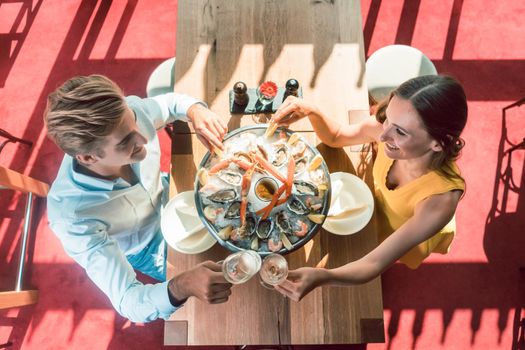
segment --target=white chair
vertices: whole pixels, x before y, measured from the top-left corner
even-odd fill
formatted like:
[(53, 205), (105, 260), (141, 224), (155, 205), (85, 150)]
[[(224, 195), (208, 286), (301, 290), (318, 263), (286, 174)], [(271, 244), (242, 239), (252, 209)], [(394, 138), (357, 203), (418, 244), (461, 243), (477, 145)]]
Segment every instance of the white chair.
[(174, 91), (174, 81), (175, 61), (175, 57), (163, 61), (154, 71), (153, 71), (148, 80), (147, 87), (147, 97), (151, 97), (162, 94)]
[(437, 75), (437, 71), (431, 60), (418, 49), (404, 45), (391, 45), (382, 48), (373, 53), (368, 59), (366, 63), (366, 77), (369, 94), (375, 102), (379, 102), (388, 96), (390, 92), (406, 81), (412, 78), (424, 75)]

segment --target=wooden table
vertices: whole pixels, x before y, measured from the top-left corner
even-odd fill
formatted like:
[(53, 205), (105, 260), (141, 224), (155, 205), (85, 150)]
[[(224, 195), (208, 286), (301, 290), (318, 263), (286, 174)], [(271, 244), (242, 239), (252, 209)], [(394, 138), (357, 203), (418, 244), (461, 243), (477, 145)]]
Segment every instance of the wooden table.
[[(315, 102), (330, 116), (346, 123), (368, 117), (368, 103), (364, 72), (364, 57), (359, 0), (330, 1), (278, 0), (257, 1), (253, 0), (178, 0), (178, 11), (176, 77), (175, 91), (188, 94), (206, 101), (211, 109), (227, 119), (230, 130), (255, 123), (252, 115), (230, 115), (228, 93), (236, 81), (242, 80), (251, 88), (266, 80), (271, 80), (282, 86), (292, 76), (302, 84), (304, 97)], [(344, 288), (326, 287), (315, 289), (299, 303), (291, 302), (276, 292), (262, 288), (256, 279), (235, 287), (227, 304), (209, 305), (192, 298), (165, 323), (165, 345), (330, 344), (384, 342), (383, 311), (380, 278), (364, 285)], [(301, 249), (287, 256), (291, 269), (306, 266), (336, 267), (361, 257), (377, 245), (374, 218), (362, 231), (350, 236), (337, 236), (322, 230)], [(179, 123), (175, 127), (172, 151), (172, 170), (171, 195), (192, 189), (197, 168), (206, 151), (187, 124)], [(318, 147), (331, 170), (358, 173), (371, 185), (370, 154), (350, 149), (333, 149), (319, 143)], [(184, 255), (170, 249), (168, 255), (168, 279), (208, 259), (218, 261), (229, 253), (218, 244), (207, 252), (196, 255)], [(308, 120), (293, 125), (293, 130), (302, 131), (314, 144), (318, 143)]]

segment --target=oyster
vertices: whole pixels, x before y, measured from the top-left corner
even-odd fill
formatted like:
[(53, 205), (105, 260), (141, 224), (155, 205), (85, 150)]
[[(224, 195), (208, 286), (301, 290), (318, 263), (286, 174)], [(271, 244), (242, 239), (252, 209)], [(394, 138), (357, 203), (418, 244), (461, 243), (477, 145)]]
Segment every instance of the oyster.
[(273, 145), (274, 151), (274, 158), (272, 162), (273, 166), (279, 167), (283, 165), (288, 161), (289, 153), (287, 146), (283, 143), (278, 143)]
[(256, 221), (254, 217), (250, 215), (246, 217), (245, 228), (245, 230), (248, 236), (252, 236), (255, 231), (256, 225)]
[(234, 154), (235, 158), (236, 158), (240, 160), (248, 163), (252, 163), (253, 162), (252, 158), (248, 153), (242, 152), (238, 152)]
[(231, 203), (231, 204), (226, 211), (226, 212), (224, 216), (227, 219), (232, 219), (239, 218), (240, 214), (240, 210), (241, 202), (239, 201), (235, 201)]
[(317, 184), (322, 185), (320, 184), (325, 184), (326, 180), (325, 177), (325, 173), (323, 169), (322, 168), (318, 168), (314, 170), (309, 172), (309, 174), (311, 181)]
[(276, 225), (279, 230), (279, 232), (287, 233), (291, 231), (292, 229), (290, 224), (290, 220), (289, 215), (284, 211), (280, 211), (276, 216)]
[(297, 193), (301, 194), (302, 195), (306, 195), (317, 196), (319, 193), (318, 187), (314, 184), (310, 182), (304, 181), (294, 181), (294, 183)]
[(294, 196), (287, 203), (287, 208), (291, 211), (298, 215), (305, 215), (309, 213), (310, 211), (307, 207), (298, 197)]
[(218, 178), (227, 183), (233, 186), (240, 186), (242, 182), (242, 178), (241, 174), (238, 173), (230, 170), (222, 170), (217, 174)]
[(270, 235), (273, 230), (274, 226), (274, 222), (270, 219), (266, 219), (264, 220), (260, 220), (257, 224), (256, 228), (256, 232), (257, 236), (261, 239), (267, 239)]
[(298, 158), (295, 161), (295, 175), (297, 175), (303, 173), (306, 169), (308, 165), (308, 160), (306, 156)]
[(303, 156), (307, 148), (305, 141), (299, 140), (292, 146), (291, 151), (291, 153), (294, 158), (299, 158)]
[(217, 203), (228, 203), (236, 199), (237, 197), (237, 192), (233, 189), (222, 189), (210, 195), (208, 198), (210, 200)]

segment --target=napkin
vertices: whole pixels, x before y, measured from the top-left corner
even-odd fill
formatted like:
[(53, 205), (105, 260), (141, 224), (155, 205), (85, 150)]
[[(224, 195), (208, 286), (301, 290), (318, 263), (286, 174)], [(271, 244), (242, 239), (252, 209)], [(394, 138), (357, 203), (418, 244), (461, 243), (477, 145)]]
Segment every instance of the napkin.
[(327, 219), (343, 219), (348, 217), (352, 215), (357, 215), (363, 212), (368, 206), (364, 203), (357, 203), (355, 199), (348, 190), (343, 192), (343, 184), (342, 180), (336, 180), (332, 185), (332, 193), (336, 196), (332, 198), (332, 202), (329, 211), (327, 215)]
[(172, 237), (172, 242), (177, 243), (184, 240), (202, 230), (204, 226), (197, 214), (193, 197), (193, 192), (188, 191), (179, 194), (170, 201), (163, 210), (161, 226), (164, 234), (168, 234)]

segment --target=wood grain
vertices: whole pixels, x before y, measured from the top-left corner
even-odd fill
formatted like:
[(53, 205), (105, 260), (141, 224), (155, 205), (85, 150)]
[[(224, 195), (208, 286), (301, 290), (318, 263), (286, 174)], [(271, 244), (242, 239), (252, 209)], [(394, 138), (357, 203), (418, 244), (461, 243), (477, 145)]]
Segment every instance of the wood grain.
[(38, 290), (25, 290), (21, 291), (12, 291), (0, 292), (0, 309), (12, 308), (34, 304), (38, 302)]
[[(229, 115), (228, 92), (236, 81), (242, 80), (251, 88), (266, 80), (272, 80), (281, 86), (292, 76), (302, 84), (304, 98), (314, 102), (329, 116), (342, 123), (356, 122), (368, 116), (368, 101), (364, 75), (364, 54), (359, 1), (249, 0), (239, 1), (217, 0), (178, 0), (177, 61), (175, 73), (175, 91), (188, 94), (206, 101), (209, 107), (224, 118), (231, 130), (256, 123), (257, 116)], [(326, 344), (384, 342), (383, 314), (380, 278), (361, 286), (342, 288), (317, 288), (299, 303), (291, 302), (275, 292), (262, 288), (256, 278), (245, 284), (234, 287), (228, 304), (210, 305), (190, 299), (184, 307), (175, 313), (165, 327), (165, 345)], [(337, 236), (322, 230), (302, 248), (286, 256), (291, 268), (324, 264), (328, 267), (336, 267), (363, 256), (377, 244), (374, 218), (363, 230), (351, 236)], [(175, 133), (172, 144), (172, 171), (170, 195), (193, 189), (197, 168), (206, 151), (195, 135), (191, 125), (179, 123), (174, 126)], [(307, 119), (293, 125), (292, 129), (303, 133), (322, 153), (331, 171), (344, 171), (356, 174), (372, 186), (370, 149), (362, 146), (334, 149), (319, 143)], [(173, 276), (205, 260), (219, 261), (229, 253), (218, 244), (206, 252), (196, 255), (185, 255), (170, 249), (168, 255), (168, 277)]]
[(17, 190), (26, 193), (31, 192), (38, 196), (45, 197), (49, 190), (49, 185), (28, 176), (19, 173), (10, 169), (0, 166), (0, 188), (3, 187), (14, 190)]

